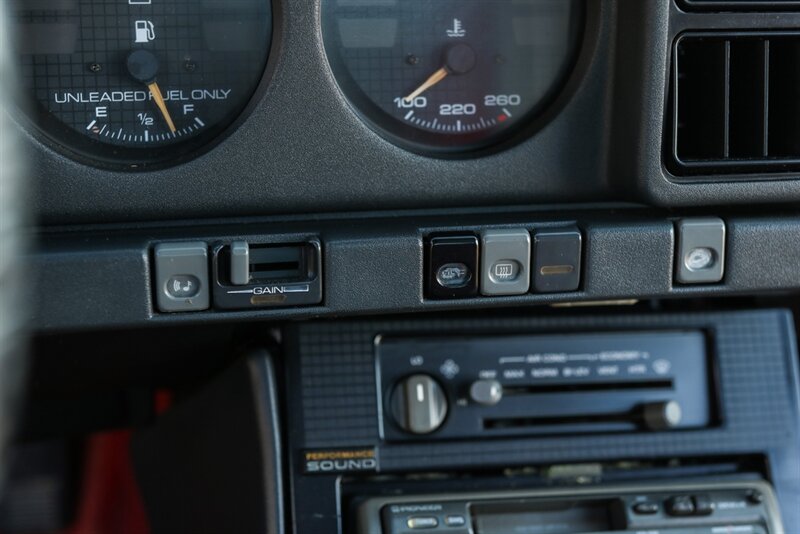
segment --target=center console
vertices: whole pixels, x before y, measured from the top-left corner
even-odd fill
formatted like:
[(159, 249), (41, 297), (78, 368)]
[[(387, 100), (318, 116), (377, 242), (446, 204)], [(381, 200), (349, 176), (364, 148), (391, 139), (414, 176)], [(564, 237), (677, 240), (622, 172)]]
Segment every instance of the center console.
[(579, 434), (593, 432), (687, 429), (707, 427), (714, 424), (715, 378), (709, 371), (706, 339), (702, 331), (657, 332), (613, 332), (597, 334), (449, 337), (381, 339), (376, 342), (376, 367), (382, 392), (388, 392), (388, 403), (382, 403), (380, 433), (386, 441), (413, 441), (423, 434), (436, 441), (457, 438), (483, 438), (503, 436)]
[(399, 320), (362, 320), (302, 323), (289, 328), (285, 339), (290, 419), (288, 423), (292, 478), (292, 516), (298, 532), (410, 533), (424, 531), (465, 534), (607, 532), (722, 533), (726, 532), (779, 533), (800, 528), (800, 467), (798, 455), (798, 396), (797, 357), (791, 313), (781, 310), (686, 313), (655, 313), (645, 310), (585, 315), (553, 310), (547, 315), (442, 316)]

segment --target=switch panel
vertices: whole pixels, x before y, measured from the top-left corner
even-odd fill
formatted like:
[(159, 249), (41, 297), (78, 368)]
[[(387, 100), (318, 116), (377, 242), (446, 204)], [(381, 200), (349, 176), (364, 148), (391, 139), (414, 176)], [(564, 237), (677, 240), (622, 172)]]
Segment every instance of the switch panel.
[(156, 302), (159, 310), (163, 312), (180, 312), (204, 310), (210, 308), (210, 295), (208, 271), (208, 245), (203, 242), (188, 242), (186, 243), (164, 243), (157, 245), (154, 250), (156, 297)]

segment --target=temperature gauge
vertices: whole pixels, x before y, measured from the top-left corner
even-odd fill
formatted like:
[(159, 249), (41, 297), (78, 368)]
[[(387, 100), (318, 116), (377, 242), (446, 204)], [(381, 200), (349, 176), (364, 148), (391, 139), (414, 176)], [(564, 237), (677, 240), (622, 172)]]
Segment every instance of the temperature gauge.
[(391, 140), (420, 152), (462, 152), (485, 147), (517, 132), (542, 112), (558, 93), (573, 65), (582, 33), (584, 1), (578, 0), (323, 0), (324, 39), (329, 58), (342, 90), (356, 109)]

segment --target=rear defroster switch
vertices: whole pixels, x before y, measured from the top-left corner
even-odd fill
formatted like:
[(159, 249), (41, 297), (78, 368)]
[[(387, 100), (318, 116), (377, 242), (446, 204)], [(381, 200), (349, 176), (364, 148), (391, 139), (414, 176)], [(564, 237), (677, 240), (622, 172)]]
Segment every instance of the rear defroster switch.
[(488, 296), (511, 295), (520, 295), (528, 292), (530, 285), (531, 240), (530, 233), (525, 229), (511, 229), (507, 230), (486, 230), (481, 235), (481, 294)]

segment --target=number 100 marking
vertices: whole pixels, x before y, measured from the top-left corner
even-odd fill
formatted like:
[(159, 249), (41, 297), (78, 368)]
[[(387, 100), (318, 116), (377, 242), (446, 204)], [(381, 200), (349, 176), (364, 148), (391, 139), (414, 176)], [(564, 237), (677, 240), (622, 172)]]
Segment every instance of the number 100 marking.
[(398, 108), (402, 109), (423, 108), (427, 107), (427, 98), (423, 96), (418, 96), (409, 102), (404, 98), (399, 97), (394, 99), (394, 101)]

